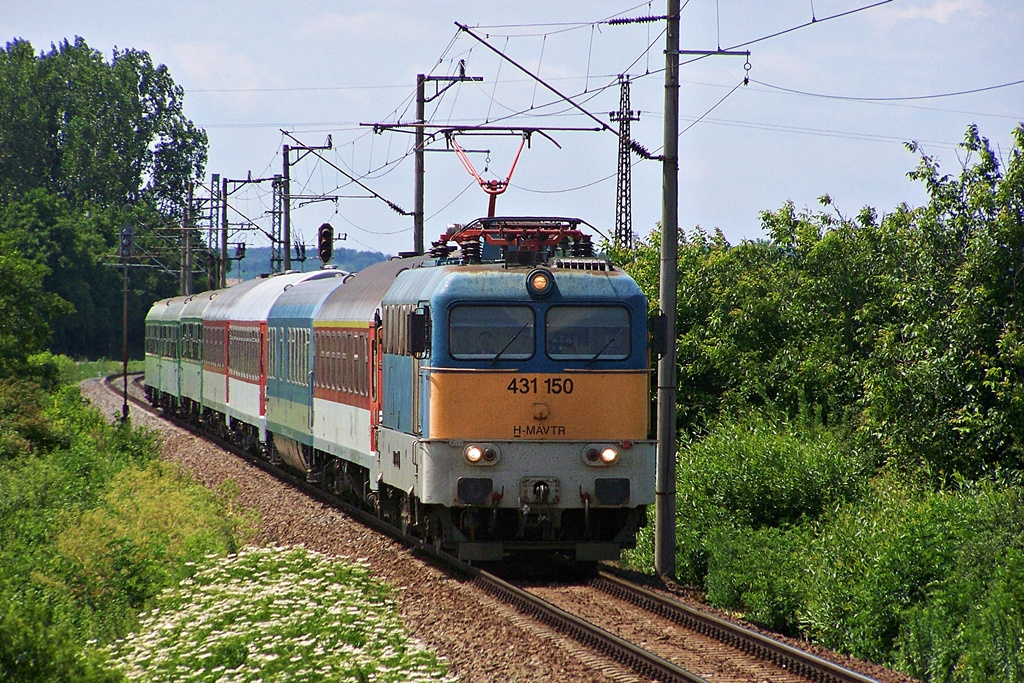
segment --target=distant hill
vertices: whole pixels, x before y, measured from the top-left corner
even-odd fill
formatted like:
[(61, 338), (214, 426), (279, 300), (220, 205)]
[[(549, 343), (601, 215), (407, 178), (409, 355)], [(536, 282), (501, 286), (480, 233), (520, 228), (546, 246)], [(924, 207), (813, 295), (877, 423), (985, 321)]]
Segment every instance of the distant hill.
[[(270, 272), (270, 247), (248, 247), (245, 254), (245, 258), (240, 261), (233, 261), (231, 270), (228, 275), (229, 280), (248, 280)], [(334, 256), (330, 264), (335, 265), (341, 270), (355, 272), (375, 263), (385, 260), (389, 257), (380, 252), (361, 251), (335, 247)], [(290, 266), (294, 270), (302, 272), (319, 270), (322, 265), (311, 248), (304, 262), (292, 261)]]

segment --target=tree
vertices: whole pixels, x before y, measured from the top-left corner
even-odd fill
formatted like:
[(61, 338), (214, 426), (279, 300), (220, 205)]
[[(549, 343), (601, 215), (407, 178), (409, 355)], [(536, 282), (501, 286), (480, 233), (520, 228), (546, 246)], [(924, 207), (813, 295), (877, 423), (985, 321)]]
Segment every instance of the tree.
[[(831, 211), (797, 211), (791, 202), (761, 217), (768, 239), (731, 245), (720, 235), (697, 230), (680, 240), (677, 320), (680, 428), (696, 433), (719, 415), (764, 407), (848, 430), (882, 459), (910, 468), (922, 467), (942, 481), (957, 473), (973, 478), (998, 466), (1024, 468), (1024, 127), (1017, 128), (1004, 172), (987, 141), (972, 126), (961, 144), (967, 155), (958, 176), (943, 175), (933, 159), (924, 155), (909, 176), (926, 184), (930, 201), (918, 209), (902, 205), (881, 217), (867, 206), (853, 219), (840, 215), (828, 195), (819, 201)], [(651, 298), (657, 295), (658, 251), (655, 245), (641, 244), (629, 268)]]
[(44, 291), (42, 282), (46, 272), (46, 267), (22, 257), (10, 238), (0, 235), (0, 378), (12, 377), (26, 370), (28, 356), (44, 349), (49, 336), (48, 319), (70, 311), (70, 306), (54, 294)]
[[(37, 55), (28, 41), (16, 40), (0, 51), (0, 235), (7, 235), (22, 255), (48, 267), (42, 287), (72, 304), (74, 313), (53, 320), (54, 350), (76, 356), (109, 356), (120, 348), (121, 278), (114, 268), (118, 230), (127, 222), (135, 225), (138, 244), (152, 249), (155, 229), (179, 225), (185, 209), (187, 183), (201, 177), (206, 159), (206, 135), (183, 115), (181, 88), (175, 85), (164, 65), (155, 66), (147, 52), (115, 49), (110, 63), (78, 37)], [(128, 335), (132, 349), (141, 350), (142, 317), (150, 302), (176, 291), (172, 279), (149, 270), (133, 273), (130, 325), (140, 333)], [(172, 254), (163, 264), (172, 272), (178, 269), (180, 231), (173, 231), (170, 240), (160, 244), (161, 254)]]
[(0, 197), (10, 200), (34, 188), (44, 188), (80, 206), (90, 203), (106, 207), (148, 201), (174, 220), (181, 216), (188, 181), (201, 176), (206, 160), (207, 136), (183, 115), (183, 90), (174, 84), (165, 65), (155, 66), (147, 52), (134, 50), (115, 51), (109, 64), (80, 37), (36, 56), (29, 42), (17, 39), (0, 52)]

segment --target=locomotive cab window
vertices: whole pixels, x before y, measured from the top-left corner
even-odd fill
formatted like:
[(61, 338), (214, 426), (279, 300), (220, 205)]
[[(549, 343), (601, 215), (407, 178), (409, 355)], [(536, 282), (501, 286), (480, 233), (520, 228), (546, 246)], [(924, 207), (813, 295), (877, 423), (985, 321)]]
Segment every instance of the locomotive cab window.
[(535, 339), (535, 319), (533, 310), (526, 306), (461, 305), (452, 308), (449, 314), (449, 346), (451, 356), (456, 359), (528, 359), (534, 355)]
[(620, 306), (554, 306), (548, 310), (546, 317), (546, 353), (552, 360), (623, 360), (630, 356), (630, 315), (628, 309)]

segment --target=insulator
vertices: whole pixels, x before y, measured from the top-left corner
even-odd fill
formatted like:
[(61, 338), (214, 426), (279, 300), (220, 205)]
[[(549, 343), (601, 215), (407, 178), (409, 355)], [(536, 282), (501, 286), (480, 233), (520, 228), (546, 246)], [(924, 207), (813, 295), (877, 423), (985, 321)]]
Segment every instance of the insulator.
[(652, 16), (654, 15), (646, 15), (648, 16), (632, 17), (622, 17), (609, 19), (606, 23), (610, 25), (620, 25), (636, 23), (650, 23), (667, 19), (669, 17), (665, 15)]
[(477, 241), (467, 241), (460, 244), (462, 252), (462, 261), (465, 263), (479, 263), (482, 259), (482, 245)]
[(651, 159), (652, 155), (643, 145), (638, 142), (634, 140), (629, 140), (629, 146), (632, 151), (638, 155), (646, 159)]
[(445, 258), (456, 248), (444, 242), (436, 241), (431, 244), (430, 254), (432, 257), (440, 259)]
[(580, 256), (587, 257), (594, 257), (594, 249), (590, 235), (583, 235), (581, 240), (580, 249)]

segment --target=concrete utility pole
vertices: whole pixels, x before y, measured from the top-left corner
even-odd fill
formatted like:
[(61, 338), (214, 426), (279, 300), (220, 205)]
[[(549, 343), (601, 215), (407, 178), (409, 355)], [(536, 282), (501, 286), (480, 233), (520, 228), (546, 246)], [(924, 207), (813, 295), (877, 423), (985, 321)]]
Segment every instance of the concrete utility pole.
[(658, 423), (657, 427), (658, 445), (656, 488), (655, 565), (659, 576), (675, 576), (675, 522), (676, 500), (675, 475), (677, 455), (676, 444), (676, 386), (677, 326), (676, 322), (678, 262), (678, 172), (679, 58), (681, 54), (700, 56), (746, 56), (749, 61), (750, 51), (706, 50), (679, 50), (679, 0), (668, 0), (666, 46), (662, 224), (659, 306), (667, 317), (666, 326), (667, 348), (658, 365)]
[(425, 89), (426, 75), (418, 73), (417, 78), (416, 113), (415, 144), (414, 212), (414, 242), (413, 249), (418, 254), (424, 254), (424, 192), (425, 170), (425, 138), (423, 126), (425, 122)]
[(227, 253), (229, 224), (228, 217), (228, 184), (229, 180), (225, 177), (221, 182), (220, 225), (220, 259), (221, 267), (218, 287), (224, 289), (227, 285), (228, 259)]
[[(332, 137), (328, 135), (327, 144), (322, 146), (290, 145), (286, 144), (282, 145), (283, 169), (279, 185), (281, 208), (281, 226), (283, 235), (276, 236), (282, 245), (282, 271), (287, 271), (291, 269), (291, 220), (290, 216), (292, 196), (290, 190), (290, 166), (296, 163), (308, 153), (313, 152), (315, 155), (317, 150), (332, 150)], [(291, 161), (291, 155), (292, 151), (303, 153)], [(281, 132), (288, 135), (283, 129)]]
[[(425, 169), (425, 104), (437, 98), (457, 82), (484, 80), (479, 76), (465, 76), (465, 62), (460, 60), (458, 76), (434, 76), (421, 74), (417, 74), (415, 145), (414, 214), (414, 249), (417, 254), (424, 254), (424, 191)], [(448, 82), (446, 86), (437, 90), (431, 97), (427, 98), (425, 92), (426, 82)]]
[(667, 0), (666, 60), (664, 105), (664, 135), (662, 225), (659, 304), (667, 318), (666, 329), (667, 351), (658, 364), (657, 411), (658, 415), (657, 436), (655, 567), (659, 575), (675, 577), (675, 538), (676, 400), (676, 324), (678, 237), (678, 119), (679, 97), (679, 0)]
[(286, 272), (291, 269), (290, 255), (291, 251), (290, 190), (290, 167), (289, 158), (290, 146), (286, 144), (282, 146), (283, 158), (283, 171), (281, 185), (282, 207), (282, 219), (283, 235), (281, 239), (283, 243), (282, 256), (282, 271)]
[(129, 417), (127, 367), (128, 363), (128, 315), (130, 284), (129, 263), (134, 251), (134, 228), (129, 224), (125, 224), (120, 231), (119, 255), (123, 268), (122, 281), (123, 307), (122, 311), (122, 350), (123, 372), (123, 389), (122, 422), (127, 424)]

